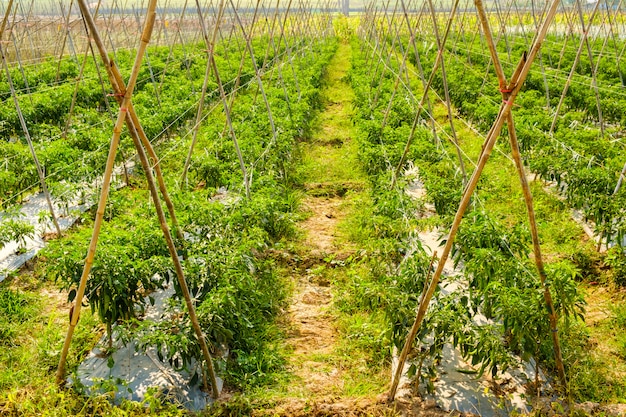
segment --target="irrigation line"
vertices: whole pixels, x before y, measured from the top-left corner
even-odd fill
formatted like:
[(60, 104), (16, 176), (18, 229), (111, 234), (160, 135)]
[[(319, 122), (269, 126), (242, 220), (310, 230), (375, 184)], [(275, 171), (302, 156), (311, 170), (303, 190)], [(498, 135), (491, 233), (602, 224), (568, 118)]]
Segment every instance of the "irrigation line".
[(494, 122), (483, 147), (483, 151), (477, 167), (474, 171), (465, 189), (451, 228), (442, 254), (424, 300), (419, 306), (417, 314), (400, 356), (398, 365), (394, 373), (391, 387), (388, 397), (389, 401), (394, 399), (405, 362), (410, 351), (414, 340), (424, 318), (430, 302), (439, 282), (445, 263), (449, 255), (457, 232), (472, 195), (495, 143), (501, 131), (503, 125), (525, 80), (541, 46), (541, 44), (556, 13), (559, 0), (554, 0), (551, 5), (541, 28), (538, 32), (532, 47), (528, 54), (523, 54), (516, 70), (511, 79), (512, 90), (507, 101), (502, 103), (498, 116)]

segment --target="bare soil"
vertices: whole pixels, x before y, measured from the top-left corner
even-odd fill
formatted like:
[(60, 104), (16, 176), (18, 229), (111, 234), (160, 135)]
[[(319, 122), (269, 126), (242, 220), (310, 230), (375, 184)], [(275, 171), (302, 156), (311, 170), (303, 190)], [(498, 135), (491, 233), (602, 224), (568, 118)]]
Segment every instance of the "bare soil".
[[(343, 385), (342, 370), (332, 364), (329, 359), (334, 352), (337, 334), (329, 308), (332, 301), (332, 294), (327, 282), (321, 281), (310, 271), (314, 268), (309, 268), (300, 273), (289, 313), (291, 330), (288, 337), (288, 344), (294, 348), (290, 359), (292, 371), (304, 386), (305, 391), (320, 397), (325, 401), (329, 398), (340, 393)], [(311, 216), (300, 225), (306, 234), (305, 243), (310, 250), (311, 257), (320, 259), (325, 255), (337, 251), (334, 242), (336, 226), (342, 215), (339, 210), (341, 198), (310, 198), (305, 201)]]
[(315, 171), (308, 172), (308, 181), (303, 185), (308, 194), (303, 203), (308, 218), (299, 224), (304, 236), (300, 258), (293, 269), (294, 293), (287, 315), (287, 343), (292, 349), (288, 364), (293, 378), (285, 396), (271, 401), (271, 405), (254, 410), (253, 415), (266, 416), (441, 416), (450, 414), (438, 409), (435, 403), (409, 397), (388, 404), (386, 394), (352, 395), (344, 384), (348, 377), (351, 365), (341, 360), (338, 348), (341, 338), (332, 312), (333, 296), (330, 279), (323, 272), (330, 259), (345, 259), (356, 250), (338, 239), (338, 226), (346, 216), (344, 197), (347, 193), (364, 190), (365, 184), (353, 169), (354, 162), (343, 153), (350, 153), (351, 131), (348, 114), (352, 92), (343, 79), (349, 65), (349, 46), (343, 44), (327, 72), (327, 86), (323, 91), (324, 109), (318, 117), (318, 130), (310, 140), (308, 150)]

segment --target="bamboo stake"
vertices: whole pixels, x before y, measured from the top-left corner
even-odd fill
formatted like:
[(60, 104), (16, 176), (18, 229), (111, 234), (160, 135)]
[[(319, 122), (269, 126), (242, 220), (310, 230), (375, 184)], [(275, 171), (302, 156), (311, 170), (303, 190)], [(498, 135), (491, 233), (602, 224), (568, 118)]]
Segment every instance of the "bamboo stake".
[[(211, 64), (217, 82), (221, 100), (224, 110), (224, 112), (240, 165), (243, 177), (246, 198), (250, 199), (250, 185), (247, 171), (232, 122), (230, 109), (216, 62), (214, 58), (214, 45), (209, 39), (207, 30), (204, 21), (198, 0), (196, 0), (197, 9), (201, 24), (202, 33), (207, 47), (208, 58)], [(224, 9), (224, 0), (220, 0), (220, 10)], [(217, 30), (218, 25), (215, 25), (214, 31)]]
[[(582, 29), (585, 34), (584, 39), (587, 51), (592, 79), (592, 85), (595, 95), (598, 114), (598, 120), (600, 125), (601, 135), (603, 138), (605, 134), (605, 129), (600, 100), (597, 82), (596, 68), (593, 62), (593, 55), (587, 34), (593, 23), (593, 17), (590, 19), (588, 28), (586, 28), (582, 11), (580, 0), (576, 0), (577, 8)], [(597, 8), (601, 0), (597, 0), (595, 8)], [(598, 58), (598, 65), (600, 61)], [(606, 37), (607, 41), (608, 37)]]
[[(176, 24), (177, 28), (177, 32), (173, 37), (172, 41), (169, 46), (169, 50), (168, 55), (166, 59), (165, 65), (160, 78), (158, 89), (158, 93), (161, 94), (162, 89), (164, 81), (166, 77), (166, 72), (172, 58), (177, 35), (180, 35), (181, 44), (185, 58), (186, 60), (186, 54), (184, 46), (185, 42), (181, 35), (180, 28), (183, 23), (184, 16), (188, 5), (188, 0), (185, 0), (182, 10)], [(189, 67), (190, 66), (186, 65), (188, 76), (189, 74)], [(191, 76), (187, 78), (191, 80)], [(167, 41), (167, 34), (166, 37), (166, 43)], [(192, 84), (191, 84), (193, 89), (193, 82)]]
[[(273, 51), (274, 55), (273, 61), (276, 63), (272, 68), (272, 74), (274, 68), (277, 68), (278, 76), (283, 92), (288, 111), (288, 115), (291, 121), (292, 119), (292, 113), (291, 102), (286, 85), (284, 80), (281, 62), (279, 60), (279, 51), (274, 40), (274, 32), (277, 20), (278, 20), (278, 13), (280, 2), (280, 0), (277, 0), (276, 6), (270, 25), (268, 15), (263, 7), (267, 27), (268, 25), (268, 44), (261, 69), (263, 71), (265, 69), (269, 55), (270, 47)], [(257, 87), (253, 101), (256, 105), (256, 101), (259, 90), (257, 85)]]
[[(211, 59), (209, 58), (206, 65), (205, 74), (201, 91), (201, 95), (197, 110), (196, 119), (193, 129), (192, 140), (185, 162), (181, 178), (181, 188), (187, 183), (187, 175), (193, 153), (197, 140), (197, 135), (201, 121), (205, 98), (211, 71)], [(210, 44), (214, 49), (217, 33), (217, 29), (220, 25), (223, 14), (223, 8), (220, 8), (218, 13), (216, 22), (214, 24), (214, 28)], [(215, 52), (211, 49), (208, 53), (212, 55)]]
[[(250, 37), (246, 32), (236, 9), (233, 9), (234, 15), (241, 29), (244, 36), (255, 74), (258, 86), (261, 92), (262, 97), (264, 101), (272, 133), (272, 142), (277, 141), (277, 132), (274, 121), (271, 108), (266, 94), (256, 61)], [(255, 9), (255, 16), (256, 18), (257, 11), (261, 0), (257, 0), (257, 5)], [(251, 29), (252, 30), (254, 26), (254, 20), (253, 18)], [(234, 7), (233, 0), (230, 0), (231, 5)]]
[[(626, 86), (623, 74), (620, 65), (620, 57), (618, 54), (618, 43), (617, 36), (614, 29), (614, 22), (611, 18), (611, 14), (608, 6), (606, 10), (610, 28), (610, 32), (613, 39), (613, 44), (615, 49), (616, 65), (622, 86)], [(618, 11), (619, 10), (623, 0), (620, 0), (617, 6)]]
[[(417, 67), (419, 74), (422, 87), (425, 91), (427, 88), (427, 84), (424, 76), (424, 72), (416, 41), (415, 31), (413, 29), (403, 0), (401, 0), (408, 30), (409, 30), (411, 43), (413, 48)], [(429, 117), (435, 143), (440, 143), (437, 131), (435, 121), (433, 117)], [(432, 103), (429, 95), (426, 95), (426, 105), (428, 114), (432, 115)], [(415, 27), (418, 28), (423, 14), (423, 9), (421, 9), (416, 21)], [(422, 8), (426, 7), (425, 2)]]
[[(547, 281), (547, 276), (544, 267), (535, 215), (532, 195), (521, 158), (513, 117), (510, 111), (507, 116), (507, 127), (512, 150), (512, 154), (519, 176), (527, 209), (535, 262), (544, 293), (544, 299), (548, 308), (551, 333), (557, 369), (562, 387), (567, 391), (567, 381), (561, 351), (558, 330), (558, 317), (556, 313)], [(507, 81), (498, 57), (485, 11), (481, 0), (473, 0), (478, 10), (498, 79), (503, 100), (508, 101), (508, 92), (511, 88)]]
[(447, 241), (426, 295), (422, 303), (420, 303), (416, 317), (400, 356), (398, 365), (395, 372), (388, 397), (390, 401), (394, 399), (405, 362), (414, 340), (424, 318), (429, 304), (436, 289), (446, 261), (450, 253), (454, 239), (482, 172), (504, 123), (523, 84), (545, 37), (548, 29), (556, 13), (559, 0), (553, 0), (542, 26), (538, 32), (530, 52), (523, 55), (511, 80), (512, 90), (508, 100), (502, 103), (499, 113), (486, 138), (483, 147), (483, 152), (465, 190), (450, 230)]
[[(574, 30), (573, 25), (571, 21), (572, 20), (566, 8), (564, 3), (562, 6), (562, 12), (566, 19), (567, 26), (568, 30), (566, 34), (565, 33), (565, 38), (562, 49), (561, 49), (557, 66), (557, 70), (561, 70), (561, 65), (565, 56), (567, 49), (568, 40), (574, 37)], [(570, 12), (573, 13), (573, 11)]]
[(10, 35), (13, 41), (18, 67), (24, 81), (25, 88), (27, 92), (29, 100), (33, 105), (32, 94), (31, 89), (22, 64), (22, 59), (20, 49), (18, 46), (17, 40), (12, 29)]
[[(425, 87), (414, 118), (410, 133), (405, 146), (403, 153), (393, 174), (391, 187), (394, 187), (410, 148), (414, 139), (415, 131), (416, 131), (420, 115), (430, 88), (439, 65), (443, 59), (443, 50), (439, 48), (435, 62), (428, 80)], [(448, 21), (442, 42), (441, 41), (442, 47), (445, 46), (450, 30), (451, 22), (459, 2), (459, 0), (455, 0), (454, 5), (449, 18)]]
[[(73, 4), (73, 0), (71, 0), (68, 10), (67, 16), (64, 11), (64, 7), (62, 1), (58, 2), (60, 6), (62, 15), (65, 18), (64, 25), (66, 29), (61, 48), (57, 65), (56, 75), (55, 79), (58, 83), (59, 79), (61, 62), (63, 57), (65, 47), (67, 40), (70, 35), (69, 23), (70, 19), (71, 12)], [(71, 37), (70, 40), (71, 43)]]
[[(133, 105), (131, 101), (128, 105), (128, 113), (131, 119), (125, 119), (131, 136), (138, 135), (141, 141), (154, 163), (154, 168), (161, 193), (164, 199), (178, 239), (182, 242), (184, 238), (179, 226), (173, 205), (166, 188), (158, 158), (140, 123)], [(109, 80), (114, 90), (114, 97), (121, 107), (124, 91), (124, 82), (115, 61), (110, 59), (108, 53), (97, 28), (93, 18), (85, 7), (86, 12), (83, 16), (86, 26), (87, 32), (91, 31), (91, 35), (97, 47)]]
[[(375, 79), (383, 79), (390, 64), (389, 61), (388, 45), (387, 38), (391, 29), (391, 26), (388, 14), (385, 12), (383, 24), (382, 33), (376, 45), (380, 45), (380, 50), (376, 50), (375, 53), (379, 58), (376, 63), (372, 78)], [(383, 83), (379, 83), (374, 98), (370, 103), (370, 111), (373, 111), (377, 104)], [(374, 83), (370, 83), (368, 95), (371, 97), (374, 86)], [(396, 2), (392, 14), (394, 18), (397, 10), (397, 2)], [(390, 48), (391, 50), (395, 45), (395, 37)], [(382, 63), (382, 69), (380, 75), (378, 71)], [(388, 65), (384, 65), (385, 62)]]
[[(467, 183), (467, 175), (465, 165), (456, 133), (456, 130), (454, 126), (454, 116), (451, 108), (449, 91), (445, 66), (445, 61), (442, 55), (440, 62), (440, 65), (444, 90), (445, 103), (448, 115), (449, 124), (450, 126), (453, 144), (454, 144), (461, 171), (464, 187)], [(445, 45), (440, 38), (439, 34), (438, 25), (436, 19), (435, 11), (432, 0), (428, 0), (433, 20), (433, 27), (439, 51), (438, 54), (443, 55)], [(447, 28), (446, 27), (445, 39), (447, 40), (451, 25), (451, 23), (455, 15), (458, 2), (455, 2), (451, 11)]]
[(279, 21), (281, 30), (277, 44), (279, 48), (284, 39), (285, 45), (285, 49), (287, 53), (288, 61), (292, 70), (295, 87), (298, 95), (298, 100), (302, 99), (301, 98), (301, 90), (299, 84), (297, 73), (294, 66), (293, 61), (293, 54), (288, 40), (285, 35), (286, 35), (285, 28), (287, 24), (287, 20), (292, 4), (292, 0), (289, 0), (285, 12), (283, 21)]
[[(110, 145), (103, 181), (100, 200), (98, 206), (91, 240), (77, 293), (75, 304), (71, 316), (70, 323), (63, 347), (56, 375), (56, 382), (60, 385), (64, 384), (66, 362), (73, 334), (78, 321), (88, 277), (93, 263), (100, 231), (103, 219), (114, 166), (116, 152), (120, 141), (122, 126), (125, 121), (132, 94), (134, 89), (144, 53), (147, 47), (154, 22), (156, 4), (156, 0), (150, 0), (142, 41), (137, 53), (127, 88), (124, 93)], [(91, 16), (84, 0), (78, 0), (83, 17)], [(91, 29), (95, 29), (95, 25)]]
[[(145, 135), (140, 123), (132, 118), (132, 123), (127, 123), (147, 177), (148, 183), (159, 220), (160, 225), (176, 270), (178, 281), (181, 288), (191, 322), (199, 342), (201, 350), (209, 372), (213, 398), (217, 399), (219, 395), (216, 376), (211, 356), (195, 312), (194, 304), (187, 285), (175, 245), (165, 218), (152, 173), (147, 161), (142, 144), (147, 149), (149, 153), (153, 151), (148, 140), (144, 141)], [(149, 31), (146, 35), (146, 29), (149, 25), (153, 25), (156, 14), (153, 8), (149, 15), (151, 19), (144, 29), (141, 46), (145, 48), (150, 40)], [(124, 109), (124, 101), (128, 97), (130, 113), (131, 117), (136, 114), (130, 101), (131, 93), (127, 93), (130, 87), (126, 87), (126, 92), (119, 109)], [(116, 90), (124, 88), (122, 78), (118, 71), (114, 72), (115, 82), (111, 82)], [(167, 197), (167, 192), (164, 185), (160, 183), (162, 194)], [(158, 159), (155, 168), (159, 166)], [(134, 133), (135, 129), (140, 134)], [(165, 198), (167, 203), (170, 198)], [(156, 159), (156, 155), (150, 157)], [(160, 173), (159, 169), (154, 171)], [(132, 84), (129, 79), (129, 86)], [(182, 235), (178, 238), (182, 239)]]
[[(565, 99), (565, 97), (570, 85), (581, 56), (585, 41), (588, 35), (583, 26), (583, 32), (576, 55), (569, 74), (567, 79), (558, 104), (555, 112), (549, 132), (550, 135), (552, 135), (556, 126), (557, 121), (560, 111)], [(589, 22), (592, 22), (598, 9), (600, 3), (598, 0), (595, 5)]]
[[(78, 92), (81, 80), (82, 80), (90, 49), (93, 55), (93, 50), (91, 47), (91, 42), (87, 38), (87, 44), (83, 58), (80, 68), (78, 76), (76, 78), (75, 86), (70, 107), (64, 129), (61, 135), (62, 138), (65, 139), (72, 119), (75, 106), (77, 100)], [(107, 110), (112, 114), (110, 110), (110, 106), (108, 104), (108, 100), (104, 100), (107, 104)], [(99, 0), (96, 9), (96, 13), (100, 6), (101, 0)], [(103, 88), (103, 95), (106, 97), (105, 89)], [(103, 86), (102, 78), (100, 77), (101, 84), (102, 88)]]
[(20, 121), (21, 126), (25, 136), (39, 176), (40, 184), (48, 206), (58, 237), (62, 237), (62, 234), (46, 183), (44, 174), (38, 158), (35, 151), (29, 131), (22, 113), (9, 69), (1, 39), (1, 35), (3, 34), (13, 1), (14, 0), (9, 0), (0, 31), (0, 53), (14, 104)]
[[(550, 93), (549, 84), (547, 79), (545, 67), (543, 61), (543, 53), (540, 51), (539, 55), (538, 55), (540, 66), (542, 72), (542, 76), (546, 93), (546, 107), (549, 111), (551, 107), (550, 98)], [(537, 19), (536, 20), (534, 1), (531, 1), (531, 12), (535, 28), (538, 29), (539, 25)]]
[[(159, 109), (162, 110), (162, 104), (159, 93), (158, 87), (152, 66), (150, 60), (148, 51), (146, 51), (144, 58), (148, 67), (150, 78), (151, 83), (154, 91), (155, 96)], [(139, 11), (135, 9), (135, 17), (138, 27), (142, 26), (141, 25)]]

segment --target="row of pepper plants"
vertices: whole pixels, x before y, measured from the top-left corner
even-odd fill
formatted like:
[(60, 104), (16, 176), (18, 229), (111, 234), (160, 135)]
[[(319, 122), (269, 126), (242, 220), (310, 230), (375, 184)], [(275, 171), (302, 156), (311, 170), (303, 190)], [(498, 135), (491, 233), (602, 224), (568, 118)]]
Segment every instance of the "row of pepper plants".
[[(429, 268), (431, 260), (419, 243), (418, 232), (436, 223), (441, 231), (448, 229), (461, 199), (463, 181), (452, 145), (435, 140), (425, 112), (415, 131), (415, 139), (406, 159), (405, 169), (413, 165), (418, 168), (419, 178), (426, 191), (426, 200), (434, 205), (437, 219), (420, 222), (424, 201), (412, 201), (403, 190), (416, 178), (401, 175), (395, 189), (390, 189), (391, 179), (402, 154), (417, 111), (416, 97), (421, 97), (420, 87), (410, 94), (401, 87), (390, 102), (399, 70), (399, 62), (394, 57), (386, 64), (377, 61), (392, 52), (384, 52), (380, 57), (372, 50), (377, 43), (366, 36), (353, 44), (355, 55), (350, 76), (357, 98), (355, 120), (362, 132), (359, 142), (359, 156), (371, 180), (376, 213), (371, 220), (375, 232), (394, 241), (395, 256), (388, 256), (369, 286), (374, 288), (361, 288), (355, 298), (364, 310), (383, 310), (390, 330), (388, 347), (402, 348), (428, 278), (433, 273)], [(482, 373), (488, 371), (495, 375), (511, 366), (531, 359), (549, 375), (555, 375), (553, 351), (542, 288), (530, 255), (530, 232), (523, 224), (512, 225), (509, 219), (485, 211), (480, 204), (473, 204), (467, 210), (453, 249), (453, 261), (463, 269), (463, 275), (444, 277), (435, 295), (416, 339), (415, 358), (411, 370), (425, 386), (432, 389), (437, 373), (436, 366), (446, 343), (451, 343)], [(577, 267), (565, 259), (547, 264), (548, 280), (561, 322), (559, 328), (564, 339), (579, 337), (578, 333), (569, 333), (571, 323), (582, 316), (584, 302), (574, 279), (578, 274)], [(418, 43), (424, 68), (431, 69), (437, 52), (430, 41)], [(392, 69), (383, 71), (382, 65), (390, 65)], [(454, 88), (467, 88), (459, 82)], [(468, 84), (468, 90), (481, 88)], [(411, 85), (419, 85), (416, 77)], [(390, 36), (388, 46), (394, 41)]]
[[(625, 122), (623, 109), (626, 104), (626, 87), (623, 83), (623, 74), (626, 69), (626, 64), (616, 65), (615, 58), (610, 52), (595, 58), (592, 66), (586, 53), (581, 54), (552, 132), (553, 119), (580, 42), (580, 37), (573, 35), (564, 49), (564, 36), (550, 35), (542, 50), (542, 65), (535, 66), (518, 97), (514, 111), (517, 133), (525, 165), (540, 178), (553, 183), (571, 208), (581, 211), (585, 219), (593, 222), (595, 234), (611, 248), (606, 261), (616, 268), (615, 283), (619, 285), (626, 284), (623, 268), (626, 258), (623, 253), (626, 234), (626, 190), (618, 185), (624, 165), (623, 127)], [(450, 89), (450, 97), (459, 114), (472, 121), (481, 132), (487, 132), (500, 106), (501, 95), (493, 69), (486, 71), (489, 59), (478, 40), (469, 35), (457, 37), (447, 48), (447, 76)], [(501, 56), (507, 56), (507, 49), (513, 51), (511, 56), (520, 56), (528, 41), (522, 37), (509, 36), (508, 48), (503, 41), (497, 44)], [(600, 126), (597, 103), (592, 81), (592, 72), (598, 67), (597, 76), (598, 92), (604, 128)], [(604, 39), (589, 39), (593, 51), (603, 50)], [(622, 50), (625, 44), (623, 40), (610, 39), (610, 49)], [(443, 82), (439, 72), (433, 83), (439, 94), (443, 94)], [(516, 62), (504, 62), (505, 73), (512, 73)], [(432, 65), (432, 54), (424, 53), (424, 59)]]
[[(277, 76), (277, 66), (263, 77), (263, 84), (277, 129), (276, 138), (272, 133), (267, 112), (256, 82), (243, 82), (234, 100), (231, 117), (245, 164), (252, 179), (250, 199), (245, 196), (239, 162), (220, 107), (210, 113), (201, 125), (186, 184), (179, 183), (192, 135), (177, 136), (157, 148), (185, 239), (179, 243), (186, 278), (195, 301), (198, 317), (209, 344), (215, 353), (218, 372), (230, 386), (243, 387), (267, 382), (286, 363), (277, 346), (278, 332), (274, 319), (285, 306), (289, 286), (278, 273), (272, 250), (284, 238), (294, 235), (299, 203), (298, 180), (295, 173), (298, 157), (298, 141), (306, 132), (317, 107), (320, 84), (325, 67), (336, 48), (334, 37), (302, 36), (295, 42), (291, 39), (293, 70), (287, 71), (287, 56), (282, 57), (282, 78)], [(135, 339), (141, 347), (156, 346), (159, 357), (177, 368), (188, 369), (194, 382), (202, 377), (198, 367), (203, 358), (184, 305), (165, 242), (161, 235), (147, 190), (141, 184), (141, 172), (131, 178), (134, 186), (112, 192), (96, 256), (86, 292), (91, 309), (109, 329), (115, 325), (124, 339)], [(47, 278), (55, 280), (73, 299), (82, 269), (91, 230), (80, 228), (67, 238), (51, 242), (42, 254)], [(146, 319), (140, 314), (152, 300), (150, 293), (173, 281), (176, 294), (168, 303), (166, 317), (157, 323)], [(135, 103), (151, 100), (138, 117), (159, 126), (168, 123), (169, 110), (159, 111), (152, 90), (145, 87), (139, 90)], [(180, 63), (166, 65), (166, 74), (178, 74), (177, 83), (193, 83), (198, 92), (204, 76), (203, 70), (188, 80), (186, 69), (179, 70)], [(232, 52), (227, 58), (218, 48), (216, 58), (227, 75), (237, 71), (242, 56)], [(178, 94), (178, 115), (187, 110), (186, 95), (174, 83), (171, 94)], [(254, 49), (264, 52), (274, 39), (254, 39)], [(196, 57), (193, 68), (206, 65), (206, 56)], [(81, 359), (79, 354), (69, 361), (75, 365)], [(154, 68), (157, 53), (149, 55)], [(89, 226), (93, 213), (83, 220)], [(247, 69), (243, 77), (254, 78)]]
[[(11, 68), (12, 80), (18, 95), (20, 106), (49, 186), (57, 200), (74, 198), (80, 189), (89, 189), (103, 169), (117, 106), (109, 86), (100, 82), (106, 77), (100, 63), (96, 66), (91, 56), (85, 56), (86, 62), (76, 62), (70, 56), (59, 60), (54, 58), (23, 68)], [(148, 53), (150, 65), (142, 67), (133, 99), (134, 104), (147, 136), (156, 142), (166, 136), (188, 131), (201, 91), (205, 67), (204, 43), (150, 47)], [(35, 166), (27, 145), (11, 95), (8, 82), (3, 76), (0, 83), (0, 207), (5, 209), (20, 202), (23, 197), (39, 190), (39, 183)], [(218, 66), (227, 94), (233, 89), (239, 66), (236, 56), (240, 56), (240, 51), (233, 37), (232, 42), (223, 41), (216, 46)], [(134, 54), (129, 50), (120, 50), (115, 53), (116, 61), (124, 76), (130, 71)], [(245, 62), (241, 78), (243, 84), (251, 80), (254, 74), (251, 62)], [(285, 54), (284, 46), (268, 49), (268, 63)], [(125, 142), (119, 155), (119, 162), (131, 156), (131, 144)], [(266, 51), (267, 37), (258, 37), (253, 40), (253, 47)], [(218, 98), (217, 84), (211, 83), (208, 89), (208, 101)]]

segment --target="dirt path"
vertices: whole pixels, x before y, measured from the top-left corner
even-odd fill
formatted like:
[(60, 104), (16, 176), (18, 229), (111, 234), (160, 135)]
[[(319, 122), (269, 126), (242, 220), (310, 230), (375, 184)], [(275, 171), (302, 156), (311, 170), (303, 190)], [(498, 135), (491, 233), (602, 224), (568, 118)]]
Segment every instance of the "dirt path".
[[(312, 138), (306, 146), (306, 178), (305, 187), (309, 192), (304, 202), (305, 209), (311, 214), (299, 225), (304, 233), (304, 245), (308, 261), (300, 271), (292, 303), (289, 310), (292, 331), (289, 335), (288, 343), (293, 349), (289, 367), (301, 382), (300, 392), (306, 396), (314, 395), (319, 401), (324, 402), (341, 394), (343, 383), (341, 367), (332, 360), (338, 336), (332, 315), (329, 310), (332, 302), (330, 283), (316, 272), (327, 256), (342, 257), (341, 250), (336, 241), (338, 223), (346, 216), (342, 209), (342, 197), (337, 195), (337, 189), (342, 189), (342, 182), (351, 180), (349, 173), (342, 172), (342, 149), (350, 137), (342, 123), (346, 120), (351, 98), (349, 87), (343, 78), (349, 66), (349, 45), (343, 43), (328, 68), (322, 93), (324, 107), (317, 119), (317, 125)], [(343, 97), (335, 95), (336, 91), (344, 91)]]
[[(271, 399), (272, 406), (258, 412), (259, 415), (286, 416), (395, 416), (400, 415), (441, 416), (442, 412), (432, 404), (410, 401), (387, 404), (385, 395), (361, 391), (354, 387), (366, 381), (355, 381), (354, 368), (363, 358), (346, 358), (341, 348), (346, 342), (333, 306), (333, 280), (342, 279), (348, 273), (342, 262), (358, 250), (346, 237), (341, 224), (350, 214), (351, 197), (366, 189), (365, 175), (360, 171), (355, 139), (357, 132), (351, 121), (352, 102), (354, 95), (346, 76), (350, 68), (351, 45), (342, 43), (328, 67), (322, 90), (323, 108), (317, 117), (313, 135), (303, 145), (303, 172), (307, 193), (303, 203), (304, 209), (309, 215), (299, 225), (303, 235), (299, 248), (298, 259), (293, 270), (294, 293), (287, 315), (287, 344), (291, 350), (288, 367), (293, 377), (286, 388)], [(385, 389), (384, 382), (380, 380), (378, 393)], [(368, 379), (367, 372), (356, 377)]]
[(299, 225), (303, 235), (301, 259), (293, 275), (295, 287), (292, 301), (288, 311), (288, 326), (287, 343), (292, 350), (289, 360), (289, 369), (294, 377), (284, 398), (278, 401), (273, 410), (264, 410), (274, 415), (382, 415), (374, 410), (382, 406), (369, 400), (351, 398), (345, 394), (344, 385), (345, 364), (338, 359), (337, 350), (340, 337), (331, 309), (333, 300), (331, 283), (324, 272), (329, 259), (343, 259), (352, 252), (351, 248), (339, 238), (338, 226), (347, 214), (344, 206), (345, 196), (349, 191), (363, 189), (365, 183), (361, 173), (355, 170), (357, 163), (353, 139), (354, 129), (350, 122), (351, 101), (354, 95), (345, 77), (350, 65), (350, 45), (342, 43), (327, 70), (322, 91), (323, 108), (317, 118), (312, 137), (303, 144), (305, 187), (307, 194), (303, 202), (304, 209), (309, 215)]

